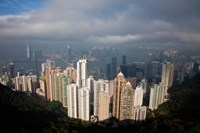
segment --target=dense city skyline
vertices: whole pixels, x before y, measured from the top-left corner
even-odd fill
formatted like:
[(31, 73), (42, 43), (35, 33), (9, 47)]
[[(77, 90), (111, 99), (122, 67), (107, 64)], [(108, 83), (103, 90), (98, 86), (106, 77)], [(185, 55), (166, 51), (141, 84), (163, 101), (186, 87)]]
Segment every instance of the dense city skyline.
[[(154, 131), (158, 132), (166, 130), (166, 132), (183, 131), (192, 125), (191, 132), (195, 131), (199, 131), (199, 110), (198, 103), (200, 70), (200, 15), (199, 0), (154, 0), (150, 1), (134, 0), (126, 0), (122, 1), (118, 0), (77, 0), (73, 1), (67, 0), (36, 0), (32, 1), (20, 0), (8, 0), (0, 2), (0, 102), (3, 127), (3, 132), (5, 127), (5, 131), (18, 129), (24, 132), (30, 128), (37, 130), (49, 132), (52, 129), (42, 130), (46, 127), (52, 127), (54, 132), (61, 132), (68, 131), (75, 132), (82, 129), (87, 132), (88, 128), (91, 130), (96, 127), (114, 130), (137, 128), (130, 131)], [(30, 119), (32, 122), (25, 122)], [(8, 117), (4, 114), (8, 112)], [(138, 125), (141, 129), (137, 129)], [(33, 125), (36, 124), (36, 129)]]

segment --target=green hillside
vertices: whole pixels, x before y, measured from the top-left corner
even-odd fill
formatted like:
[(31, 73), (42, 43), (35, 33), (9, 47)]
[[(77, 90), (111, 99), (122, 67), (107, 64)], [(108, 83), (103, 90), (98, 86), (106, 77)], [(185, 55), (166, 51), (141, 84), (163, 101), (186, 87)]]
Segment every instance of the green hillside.
[(61, 103), (56, 101), (51, 102), (49, 101), (40, 99), (33, 97), (21, 92), (16, 92), (5, 86), (1, 85), (0, 86), (0, 121), (1, 125), (0, 128), (0, 132), (31, 132), (35, 133), (38, 132), (58, 132), (79, 131), (86, 127), (87, 123), (83, 121), (76, 119), (72, 119), (67, 117), (66, 108), (63, 108)]
[(127, 120), (119, 122), (116, 118), (111, 118), (103, 122), (100, 122), (93, 124), (77, 119), (72, 119), (67, 116), (67, 112), (66, 108), (63, 108), (61, 103), (56, 101), (51, 102), (46, 100), (40, 99), (21, 92), (16, 92), (5, 86), (0, 85), (0, 120), (1, 124), (0, 128), (0, 132), (34, 132), (32, 133), (41, 132), (95, 132), (95, 133), (99, 132), (103, 133), (108, 132), (149, 132), (158, 132), (156, 133), (165, 132), (167, 133), (172, 132), (179, 132), (183, 133), (185, 132), (196, 133), (200, 132), (200, 73), (193, 78), (185, 80), (182, 84), (178, 85), (174, 85), (169, 91), (170, 95), (170, 99), (159, 107), (156, 111), (152, 111), (148, 110), (148, 114), (147, 120), (140, 122), (136, 122), (131, 120)]

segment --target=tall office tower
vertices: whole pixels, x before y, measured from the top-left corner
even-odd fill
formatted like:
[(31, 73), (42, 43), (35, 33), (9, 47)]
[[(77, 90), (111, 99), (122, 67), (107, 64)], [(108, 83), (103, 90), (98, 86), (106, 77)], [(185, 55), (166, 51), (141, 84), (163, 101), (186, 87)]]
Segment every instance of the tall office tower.
[[(89, 76), (89, 78), (87, 78), (87, 82), (86, 85), (89, 90), (90, 94), (90, 103), (92, 106), (93, 107), (94, 105), (94, 87), (95, 81), (93, 77), (94, 76)], [(93, 109), (93, 108), (92, 108), (92, 109)]]
[(142, 106), (143, 102), (143, 86), (139, 85), (138, 85), (135, 90), (134, 103), (134, 107), (138, 106)]
[(115, 117), (120, 120), (129, 119), (133, 119), (134, 115), (133, 116), (134, 104), (134, 92), (130, 83), (131, 82), (127, 82), (123, 74), (120, 72), (115, 79), (115, 83), (113, 99), (113, 108), (112, 113), (113, 117)]
[(147, 77), (150, 78), (154, 79), (159, 76), (160, 76), (160, 71), (159, 73), (160, 68), (159, 70), (160, 66), (160, 62), (158, 61), (152, 61), (148, 63)]
[(138, 107), (134, 107), (134, 120), (139, 121), (145, 120), (146, 118), (147, 107), (145, 106), (136, 106)]
[(117, 57), (112, 57), (111, 66), (111, 79), (114, 79), (116, 77), (117, 73)]
[(79, 89), (78, 90), (78, 118), (84, 120), (88, 121), (89, 120), (90, 112), (90, 104), (89, 99), (90, 101), (89, 89), (87, 87), (83, 87)]
[(171, 87), (173, 83), (174, 73), (174, 64), (173, 64), (169, 62), (165, 62), (167, 63), (163, 63), (162, 66), (162, 77), (161, 81), (164, 85), (165, 91), (164, 95), (165, 97), (169, 94), (167, 92), (168, 88), (170, 88)]
[(106, 74), (107, 80), (111, 80), (111, 64), (107, 64), (106, 67)]
[(78, 86), (74, 83), (70, 84), (67, 86), (67, 100), (68, 112), (68, 116), (74, 118), (78, 118)]
[(67, 45), (66, 56), (67, 63), (71, 63), (71, 45)]
[(86, 85), (87, 71), (87, 60), (85, 59), (81, 59), (83, 60), (79, 60), (77, 63), (77, 77), (76, 82), (79, 88), (85, 87)]
[(26, 50), (27, 54), (27, 59), (30, 59), (31, 58), (31, 54), (30, 45), (28, 42), (27, 47), (27, 52)]
[(11, 78), (14, 78), (15, 76), (15, 66), (13, 62), (9, 63), (9, 74)]
[(129, 64), (128, 63), (127, 68), (128, 77), (135, 77), (136, 75), (136, 65), (134, 64)]
[(97, 116), (98, 116), (99, 112), (99, 100), (100, 102), (99, 96), (99, 92), (101, 92), (99, 91), (104, 92), (108, 94), (109, 88), (109, 84), (108, 80), (99, 79), (99, 80), (95, 82), (94, 87), (94, 115)]
[(158, 106), (164, 102), (164, 87), (162, 83), (158, 84), (155, 84), (151, 87), (150, 91), (150, 95), (149, 108), (152, 110), (157, 109)]
[(122, 65), (126, 65), (126, 55), (123, 55), (122, 58)]
[(103, 91), (100, 91), (99, 94), (99, 100), (98, 111), (98, 115), (99, 121), (102, 121), (109, 118), (109, 109), (110, 99), (109, 94)]
[(120, 65), (120, 70), (124, 75), (127, 79), (128, 76), (128, 69), (126, 65)]

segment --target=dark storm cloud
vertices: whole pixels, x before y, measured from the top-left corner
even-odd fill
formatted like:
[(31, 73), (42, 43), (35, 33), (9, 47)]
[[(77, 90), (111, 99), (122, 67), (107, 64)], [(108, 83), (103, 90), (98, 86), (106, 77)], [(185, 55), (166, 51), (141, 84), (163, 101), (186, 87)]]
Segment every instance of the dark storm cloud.
[[(88, 44), (92, 45), (97, 44), (105, 44), (107, 45), (116, 44), (120, 45), (125, 44), (134, 44), (135, 42), (143, 44), (153, 43), (158, 44), (180, 44), (184, 43), (193, 44), (200, 44), (200, 8), (197, 8), (200, 4), (199, 0), (153, 0), (149, 1), (139, 0), (127, 0), (123, 1), (119, 0), (78, 0), (74, 1), (62, 0), (47, 0), (44, 7), (33, 11), (25, 12), (15, 15), (0, 15), (0, 37), (1, 43), (10, 43), (17, 44), (18, 40), (21, 44), (24, 39), (24, 44), (28, 40), (34, 40), (46, 44), (54, 42), (58, 44), (67, 41), (76, 42), (80, 44)], [(8, 37), (10, 41), (7, 41)]]

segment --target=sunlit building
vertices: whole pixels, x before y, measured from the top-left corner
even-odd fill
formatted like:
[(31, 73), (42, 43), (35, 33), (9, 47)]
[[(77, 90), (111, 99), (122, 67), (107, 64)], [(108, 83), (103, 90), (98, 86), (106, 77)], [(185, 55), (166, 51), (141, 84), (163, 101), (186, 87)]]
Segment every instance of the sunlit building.
[(81, 87), (83, 88), (79, 88), (78, 91), (78, 118), (84, 120), (88, 121), (90, 117), (90, 103), (89, 98), (90, 100), (89, 89), (86, 87)]
[(115, 117), (120, 120), (131, 119), (135, 118), (134, 117), (133, 110), (134, 112), (134, 92), (130, 83), (131, 82), (127, 82), (123, 74), (120, 72), (115, 79), (115, 83), (113, 99), (113, 108), (112, 113), (113, 117)]
[(78, 118), (78, 86), (74, 83), (67, 86), (67, 98), (68, 116), (74, 118)]
[(161, 83), (159, 84), (155, 84), (151, 87), (150, 91), (150, 95), (149, 108), (152, 110), (157, 109), (159, 105), (163, 103), (164, 101), (164, 91), (165, 93), (164, 89), (164, 85)]
[(77, 63), (77, 75), (76, 82), (79, 88), (84, 87), (86, 86), (87, 72), (87, 60), (85, 59), (81, 59), (83, 60), (79, 60)]

